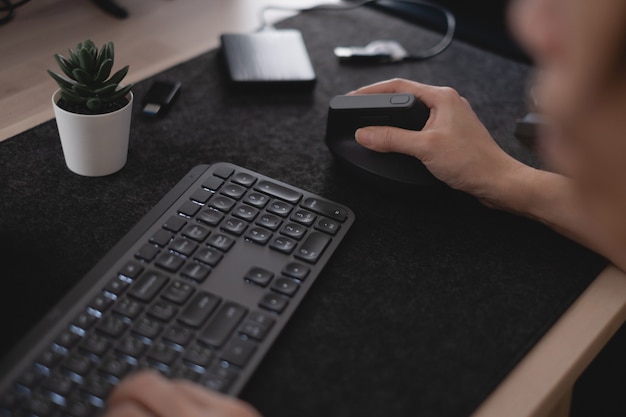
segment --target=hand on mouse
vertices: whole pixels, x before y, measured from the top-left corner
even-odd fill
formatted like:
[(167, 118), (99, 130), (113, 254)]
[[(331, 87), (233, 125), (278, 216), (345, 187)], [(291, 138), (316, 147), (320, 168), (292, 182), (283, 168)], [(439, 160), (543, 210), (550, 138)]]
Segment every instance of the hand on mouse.
[(209, 390), (191, 382), (183, 380), (168, 380), (155, 371), (142, 371), (127, 377), (115, 388), (108, 400), (105, 417), (217, 417), (261, 417), (259, 413), (246, 403), (235, 398), (229, 397)]
[(357, 142), (363, 146), (378, 152), (397, 152), (410, 155), (421, 160), (433, 175), (453, 188), (472, 194), (489, 206), (498, 206), (500, 183), (512, 174), (518, 175), (520, 170), (530, 168), (511, 157), (499, 147), (474, 112), (466, 99), (462, 97), (452, 88), (431, 86), (403, 79), (392, 79), (361, 88), (348, 94), (411, 93), (430, 108), (430, 116), (422, 131), (414, 131), (393, 127), (372, 126), (359, 129), (355, 134)]

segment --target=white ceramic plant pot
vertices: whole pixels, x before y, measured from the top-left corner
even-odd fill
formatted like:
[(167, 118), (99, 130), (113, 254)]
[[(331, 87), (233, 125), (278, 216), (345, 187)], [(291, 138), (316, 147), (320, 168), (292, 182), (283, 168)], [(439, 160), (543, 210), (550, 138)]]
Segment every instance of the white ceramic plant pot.
[(66, 165), (74, 173), (85, 176), (105, 176), (119, 171), (126, 163), (127, 159), (133, 99), (133, 92), (128, 93), (129, 102), (125, 107), (113, 112), (97, 115), (86, 115), (69, 112), (59, 107), (57, 103), (60, 97), (60, 90), (56, 90), (52, 97), (53, 106)]

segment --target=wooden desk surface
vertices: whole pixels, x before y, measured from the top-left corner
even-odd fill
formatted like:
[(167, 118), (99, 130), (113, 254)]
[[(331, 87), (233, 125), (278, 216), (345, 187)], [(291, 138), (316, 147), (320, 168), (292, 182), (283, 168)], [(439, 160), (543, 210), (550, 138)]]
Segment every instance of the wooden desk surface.
[[(53, 118), (51, 95), (56, 86), (45, 70), (57, 68), (52, 55), (57, 52), (67, 54), (67, 48), (89, 37), (98, 44), (113, 40), (118, 46), (116, 53), (117, 63), (130, 63), (130, 70), (127, 81), (137, 82), (219, 46), (219, 33), (230, 31), (250, 31), (259, 26), (257, 12), (265, 5), (308, 6), (319, 2), (311, 0), (119, 0), (119, 4), (127, 8), (130, 14), (129, 19), (121, 20), (107, 15), (87, 0), (35, 0), (16, 10), (15, 20), (0, 28), (0, 141), (8, 138)], [(591, 285), (565, 314), (473, 415), (473, 417), (543, 417), (551, 414), (578, 377), (626, 318), (626, 274), (609, 266)], [(285, 17), (284, 13), (270, 12), (267, 17), (273, 20)]]

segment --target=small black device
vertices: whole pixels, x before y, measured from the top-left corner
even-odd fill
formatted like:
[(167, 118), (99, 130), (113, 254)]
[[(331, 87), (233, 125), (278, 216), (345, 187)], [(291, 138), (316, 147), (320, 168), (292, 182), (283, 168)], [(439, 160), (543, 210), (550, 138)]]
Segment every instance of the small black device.
[(227, 33), (221, 35), (221, 47), (228, 76), (232, 86), (249, 89), (276, 91), (310, 91), (316, 83), (316, 75), (308, 54), (307, 49), (300, 31), (293, 29), (272, 30), (250, 33)]
[(163, 81), (154, 81), (145, 95), (142, 101), (143, 113), (150, 116), (163, 116), (168, 111), (179, 92), (181, 86), (181, 82)]
[(325, 142), (336, 159), (351, 172), (366, 180), (386, 188), (393, 187), (428, 188), (439, 187), (444, 184), (434, 177), (422, 163), (414, 157), (397, 153), (380, 153), (369, 150), (357, 143), (354, 136), (357, 129), (367, 126), (391, 126), (413, 130), (421, 130), (430, 116), (430, 109), (411, 94), (397, 93), (390, 94), (339, 95), (334, 97), (329, 104)]
[(149, 368), (157, 370), (170, 378), (185, 378), (210, 389), (231, 395), (238, 395), (312, 286), (354, 222), (354, 213), (347, 207), (307, 191), (234, 164), (220, 162), (196, 166), (137, 223), (31, 332), (0, 365), (0, 416), (53, 415), (100, 416), (111, 389), (126, 375), (136, 369)]

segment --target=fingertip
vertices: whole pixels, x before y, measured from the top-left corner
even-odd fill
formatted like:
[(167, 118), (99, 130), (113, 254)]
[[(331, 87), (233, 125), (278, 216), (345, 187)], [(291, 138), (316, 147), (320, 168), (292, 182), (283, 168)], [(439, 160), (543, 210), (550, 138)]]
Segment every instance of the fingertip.
[(355, 140), (361, 145), (369, 148), (372, 144), (373, 139), (373, 135), (371, 129), (364, 128), (360, 128), (356, 130), (355, 135)]

